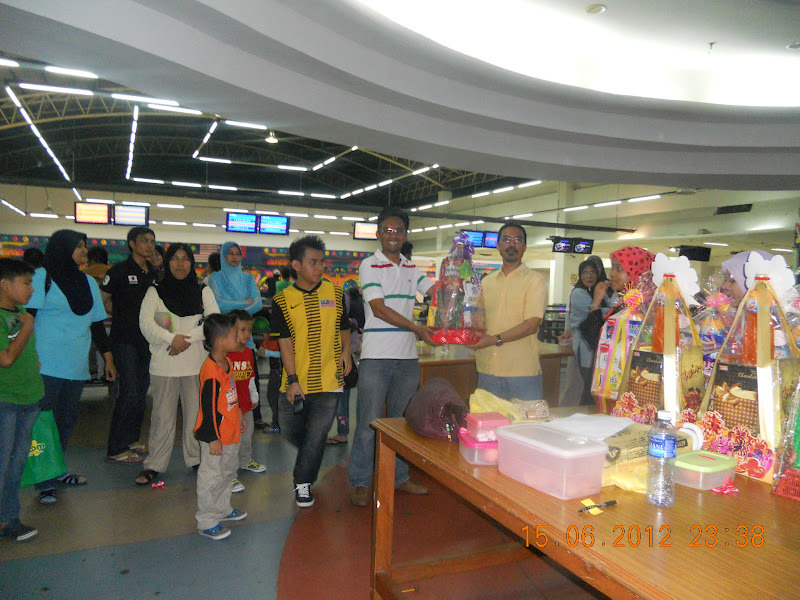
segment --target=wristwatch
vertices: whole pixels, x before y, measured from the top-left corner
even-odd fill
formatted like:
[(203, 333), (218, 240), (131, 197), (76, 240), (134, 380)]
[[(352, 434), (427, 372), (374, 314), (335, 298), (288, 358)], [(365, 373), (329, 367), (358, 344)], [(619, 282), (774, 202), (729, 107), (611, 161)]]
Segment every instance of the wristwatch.
[(287, 376), (287, 385), (290, 385), (294, 383), (299, 383), (299, 378), (297, 374), (292, 374)]
[(497, 340), (497, 342), (496, 346), (498, 347), (502, 346), (504, 342), (503, 341), (500, 334), (496, 334), (495, 336)]

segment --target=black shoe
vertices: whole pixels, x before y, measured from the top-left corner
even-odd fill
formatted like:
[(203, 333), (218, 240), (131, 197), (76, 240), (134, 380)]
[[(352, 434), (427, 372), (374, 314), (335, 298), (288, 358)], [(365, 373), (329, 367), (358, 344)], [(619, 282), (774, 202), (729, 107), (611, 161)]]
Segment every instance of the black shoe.
[(27, 540), (38, 534), (38, 530), (23, 524), (17, 519), (13, 519), (0, 530), (0, 537), (12, 539), (19, 542)]
[(311, 507), (314, 503), (314, 498), (310, 488), (312, 484), (308, 483), (300, 483), (295, 486), (295, 492), (296, 504), (300, 507)]

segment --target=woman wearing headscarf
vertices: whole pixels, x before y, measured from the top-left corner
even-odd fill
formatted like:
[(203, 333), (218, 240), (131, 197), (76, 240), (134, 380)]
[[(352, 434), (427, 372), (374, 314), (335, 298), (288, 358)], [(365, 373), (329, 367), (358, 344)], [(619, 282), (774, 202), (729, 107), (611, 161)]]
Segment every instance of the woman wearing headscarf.
[(207, 354), (203, 344), (203, 318), (220, 310), (211, 290), (199, 282), (196, 275), (194, 257), (191, 249), (187, 244), (177, 243), (171, 245), (165, 255), (166, 268), (162, 281), (146, 292), (139, 315), (140, 329), (149, 344), (151, 355), (149, 371), (153, 404), (148, 444), (150, 452), (135, 483), (143, 485), (151, 482), (168, 467), (174, 440), (179, 398), (182, 407), (184, 460), (187, 467), (196, 467), (200, 461), (200, 448), (193, 431), (199, 407), (199, 372)]
[(745, 269), (745, 265), (751, 253), (755, 252), (768, 261), (774, 257), (771, 253), (761, 250), (748, 250), (737, 254), (725, 261), (723, 261), (721, 265), (723, 272), (727, 277), (721, 286), (720, 291), (730, 298), (732, 302), (732, 308), (736, 310), (747, 291)]
[(578, 366), (583, 384), (580, 400), (580, 404), (593, 404), (590, 392), (594, 354), (593, 350), (581, 333), (579, 328), (589, 315), (589, 308), (592, 304), (595, 285), (598, 283), (598, 270), (595, 262), (587, 259), (580, 264), (578, 269), (579, 277), (570, 294), (569, 302), (568, 321), (569, 330), (572, 331), (572, 341), (573, 353)]
[[(85, 380), (89, 379), (88, 359), (90, 344), (93, 339), (106, 361), (106, 378), (110, 381), (116, 380), (116, 371), (103, 322), (107, 317), (97, 282), (79, 269), (87, 260), (86, 234), (70, 230), (60, 230), (53, 233), (46, 247), (42, 269), (36, 271), (33, 281), (34, 293), (26, 308), (35, 310), (35, 332), (45, 391), (40, 410), (52, 410), (59, 434), (62, 448), (66, 449), (79, 413), (79, 403)], [(36, 489), (40, 491), (39, 500), (43, 505), (56, 503), (56, 484), (77, 485), (86, 484), (86, 478), (67, 473), (58, 478), (36, 484)]]

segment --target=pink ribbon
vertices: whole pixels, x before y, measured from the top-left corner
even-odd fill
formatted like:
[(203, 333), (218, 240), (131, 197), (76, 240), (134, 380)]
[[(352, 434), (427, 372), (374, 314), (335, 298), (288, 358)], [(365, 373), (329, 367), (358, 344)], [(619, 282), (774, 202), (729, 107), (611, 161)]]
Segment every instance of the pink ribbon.
[(718, 308), (723, 310), (727, 310), (730, 308), (731, 300), (728, 296), (722, 293), (715, 293), (707, 298), (705, 303), (707, 307)]
[(713, 492), (726, 495), (739, 492), (738, 488), (734, 487), (733, 482), (733, 478), (729, 476), (724, 482), (722, 486), (716, 488), (712, 488)]
[(154, 483), (152, 484), (152, 488), (163, 488), (165, 487), (165, 483), (164, 481), (160, 481), (156, 483)]

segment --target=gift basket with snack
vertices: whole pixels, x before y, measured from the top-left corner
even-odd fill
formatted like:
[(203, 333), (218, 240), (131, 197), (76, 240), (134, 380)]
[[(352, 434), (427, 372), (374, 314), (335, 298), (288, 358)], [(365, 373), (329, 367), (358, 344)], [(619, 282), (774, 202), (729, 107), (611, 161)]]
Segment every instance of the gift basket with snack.
[(703, 300), (701, 306), (693, 317), (703, 346), (703, 365), (704, 383), (706, 388), (710, 379), (714, 363), (732, 323), (735, 311), (731, 298), (720, 289), (726, 277), (719, 271), (706, 280), (702, 286), (702, 294), (697, 295)]

